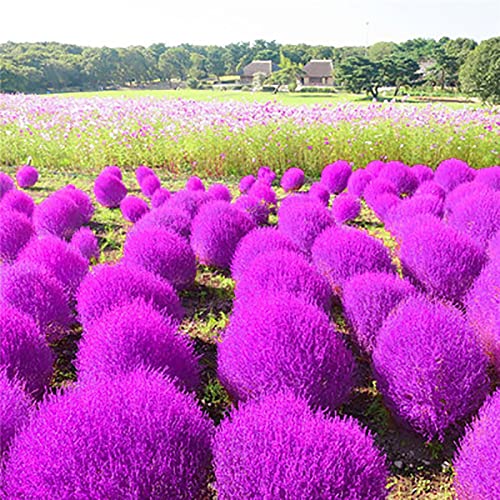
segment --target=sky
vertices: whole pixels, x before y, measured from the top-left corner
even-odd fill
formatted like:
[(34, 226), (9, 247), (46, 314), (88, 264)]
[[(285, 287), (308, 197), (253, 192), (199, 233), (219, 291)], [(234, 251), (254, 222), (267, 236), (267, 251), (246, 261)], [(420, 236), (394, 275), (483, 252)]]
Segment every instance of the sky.
[(305, 43), (313, 45), (345, 46), (350, 45), (369, 45), (379, 41), (399, 42), (418, 37), (439, 39), (443, 36), (472, 38), (478, 41), (500, 35), (500, 0), (174, 0), (85, 0), (77, 2), (69, 0), (0, 0), (0, 43), (8, 41), (21, 42), (52, 41), (90, 46), (124, 47), (134, 45), (148, 45), (161, 42), (171, 46), (183, 43), (224, 45), (228, 43), (260, 39), (275, 40), (280, 43)]

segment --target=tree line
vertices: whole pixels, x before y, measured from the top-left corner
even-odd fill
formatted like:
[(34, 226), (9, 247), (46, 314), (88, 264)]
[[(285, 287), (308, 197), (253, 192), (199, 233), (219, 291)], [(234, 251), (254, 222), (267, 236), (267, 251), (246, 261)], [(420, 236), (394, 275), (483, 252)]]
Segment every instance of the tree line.
[(394, 86), (396, 95), (400, 88), (422, 85), (444, 89), (464, 90), (480, 96), (485, 100), (498, 102), (499, 94), (500, 37), (489, 39), (478, 45), (474, 40), (467, 38), (452, 39), (444, 37), (439, 40), (416, 38), (402, 43), (380, 42), (368, 47), (337, 47), (300, 44), (280, 44), (274, 41), (257, 40), (252, 43), (246, 42), (234, 43), (223, 46), (205, 46), (186, 44), (170, 47), (160, 42), (147, 47), (133, 46), (125, 48), (87, 47), (52, 42), (34, 43), (0, 43), (0, 91), (10, 93), (14, 92), (37, 93), (90, 90), (145, 85), (155, 82), (186, 82), (194, 87), (207, 80), (219, 81), (224, 75), (238, 75), (244, 66), (254, 60), (271, 60), (281, 68), (269, 82), (288, 83), (300, 76), (302, 67), (312, 59), (329, 59), (333, 61), (335, 82), (350, 91), (366, 93), (377, 99), (380, 87)]

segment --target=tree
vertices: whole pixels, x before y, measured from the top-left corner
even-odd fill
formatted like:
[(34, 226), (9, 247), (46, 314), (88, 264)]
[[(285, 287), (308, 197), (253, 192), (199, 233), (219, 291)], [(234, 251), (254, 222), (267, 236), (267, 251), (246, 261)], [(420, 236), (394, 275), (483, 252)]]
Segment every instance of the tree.
[(418, 72), (419, 70), (419, 65), (413, 58), (400, 54), (384, 58), (380, 63), (379, 70), (381, 73), (381, 82), (385, 85), (395, 87), (394, 97), (398, 95), (399, 91), (402, 86), (414, 86), (420, 76)]
[(170, 82), (174, 78), (181, 80), (185, 80), (187, 77), (188, 71), (191, 65), (191, 59), (190, 54), (184, 47), (171, 47), (161, 54), (158, 65), (161, 73), (166, 80)]
[(368, 58), (373, 61), (380, 61), (386, 58), (391, 57), (400, 49), (397, 44), (393, 42), (378, 42), (369, 47), (367, 51)]
[(206, 68), (209, 74), (214, 75), (219, 82), (221, 76), (225, 75), (226, 68), (225, 59), (225, 50), (221, 47), (211, 46), (207, 48)]
[(376, 100), (378, 97), (378, 90), (384, 83), (381, 76), (381, 67), (379, 63), (372, 61), (365, 57), (357, 56), (350, 56), (341, 61), (336, 71), (336, 77), (338, 81), (344, 85), (347, 90), (357, 93), (365, 92), (370, 95)]

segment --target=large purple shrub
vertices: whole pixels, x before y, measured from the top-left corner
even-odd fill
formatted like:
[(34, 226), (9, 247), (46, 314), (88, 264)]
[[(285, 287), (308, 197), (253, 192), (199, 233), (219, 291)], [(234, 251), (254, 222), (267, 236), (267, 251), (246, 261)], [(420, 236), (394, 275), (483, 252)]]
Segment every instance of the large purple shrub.
[(414, 296), (401, 303), (384, 323), (378, 335), (373, 355), (373, 363), (378, 387), (390, 409), (397, 418), (428, 439), (436, 437), (442, 439), (447, 429), (456, 425), (476, 411), (483, 401), (488, 391), (487, 359), (482, 351), (472, 330), (461, 313), (452, 307), (438, 302), (431, 302), (427, 298)]
[(494, 191), (488, 187), (481, 183), (470, 181), (472, 182), (465, 182), (459, 185), (452, 191), (447, 194), (445, 201), (445, 212), (448, 217), (455, 209), (459, 205), (468, 197), (483, 193), (485, 191), (493, 193)]
[(136, 179), (139, 185), (141, 185), (142, 181), (147, 177), (151, 175), (155, 175), (154, 171), (151, 168), (144, 165), (140, 165), (136, 168), (135, 173)]
[(78, 207), (84, 224), (88, 224), (91, 220), (94, 214), (95, 210), (91, 199), (89, 195), (82, 190), (78, 189), (71, 185), (69, 185), (64, 188), (60, 190), (55, 193), (59, 196), (65, 196), (71, 199)]
[(419, 185), (419, 181), (417, 176), (410, 167), (399, 161), (389, 161), (381, 170), (377, 178), (382, 181), (386, 181), (392, 184), (396, 187), (397, 193), (399, 196), (404, 195), (412, 195)]
[(342, 193), (334, 198), (331, 209), (333, 217), (336, 223), (340, 225), (353, 220), (358, 217), (361, 211), (361, 203), (358, 197), (348, 193)]
[(254, 197), (249, 195), (242, 195), (235, 200), (233, 206), (239, 210), (249, 215), (252, 219), (257, 225), (265, 225), (268, 221), (270, 210), (269, 206), (265, 202)]
[(188, 239), (191, 233), (191, 218), (187, 212), (178, 208), (172, 207), (167, 203), (159, 208), (147, 214), (137, 222), (131, 232), (141, 231), (147, 229), (160, 229), (174, 233), (186, 239)]
[(303, 170), (293, 167), (285, 171), (281, 179), (280, 185), (284, 191), (288, 192), (292, 191), (296, 191), (300, 189), (304, 183), (305, 177)]
[(474, 181), (484, 184), (497, 191), (500, 190), (500, 165), (484, 168), (477, 171), (475, 177)]
[(195, 176), (191, 176), (186, 183), (185, 188), (186, 190), (191, 191), (205, 191), (205, 187), (203, 182), (199, 177)]
[(14, 189), (14, 181), (6, 174), (2, 172), (0, 172), (0, 201), (6, 193), (11, 190)]
[(150, 199), (161, 186), (161, 183), (158, 177), (154, 173), (146, 176), (139, 182), (142, 194)]
[(367, 164), (364, 170), (368, 173), (374, 178), (376, 178), (384, 167), (386, 163), (384, 161), (378, 160), (373, 160)]
[(366, 187), (373, 179), (373, 177), (368, 171), (360, 169), (353, 172), (349, 178), (347, 185), (347, 191), (351, 194), (359, 197), (363, 196), (364, 191)]
[(321, 182), (328, 190), (332, 194), (337, 194), (343, 191), (347, 186), (348, 180), (352, 172), (351, 164), (344, 160), (339, 160), (331, 164), (326, 165), (322, 171), (321, 176)]
[(79, 347), (76, 363), (78, 371), (78, 380), (83, 383), (88, 383), (96, 379), (111, 380), (119, 373), (130, 372), (142, 366), (160, 371), (171, 379), (182, 389), (195, 390), (200, 384), (200, 368), (192, 347), (187, 338), (177, 333), (177, 325), (163, 316), (152, 305), (138, 299), (130, 303), (117, 307), (106, 313), (88, 329), (84, 331)]
[(70, 390), (45, 402), (26, 428), (20, 432), (13, 444), (6, 468), (4, 486), (8, 498), (19, 498), (202, 498), (207, 484), (211, 455), (212, 423), (202, 413), (192, 397), (179, 391), (174, 384), (157, 373), (140, 370), (127, 375)]
[(89, 261), (92, 259), (99, 260), (100, 252), (99, 244), (96, 236), (89, 227), (83, 227), (74, 233), (70, 243), (72, 247), (79, 251), (81, 255)]
[(231, 192), (227, 186), (223, 184), (219, 183), (214, 183), (216, 184), (211, 185), (207, 191), (208, 196), (213, 200), (220, 200), (228, 202), (231, 202), (232, 198)]
[(438, 184), (433, 180), (428, 180), (430, 181), (425, 181), (421, 183), (415, 192), (413, 196), (428, 195), (434, 196), (439, 198), (443, 200), (446, 198), (446, 191)]
[(33, 216), (33, 222), (36, 230), (39, 235), (53, 235), (66, 240), (70, 240), (75, 231), (79, 229), (85, 221), (80, 210), (78, 205), (68, 196), (63, 196), (57, 193), (53, 193), (38, 205), (35, 210)]
[(388, 474), (384, 456), (376, 447), (372, 436), (352, 418), (329, 417), (320, 412), (314, 413), (303, 399), (285, 393), (266, 397), (261, 400), (246, 403), (224, 420), (217, 431), (214, 443), (214, 461), (217, 493), (220, 500), (250, 498), (315, 499), (319, 500), (336, 499), (383, 499), (387, 497), (386, 483)]
[(431, 167), (421, 164), (416, 164), (411, 167), (412, 172), (417, 178), (420, 184), (424, 182), (431, 181), (434, 177), (434, 172)]
[(14, 261), (21, 250), (29, 241), (33, 236), (35, 232), (33, 225), (29, 219), (23, 214), (17, 211), (9, 210), (0, 210), (0, 262), (10, 262)]
[(23, 214), (27, 217), (31, 219), (35, 208), (35, 204), (32, 198), (26, 193), (20, 190), (12, 189), (7, 192), (0, 201), (0, 212), (8, 210), (13, 210), (19, 212)]
[(194, 219), (192, 224), (191, 245), (197, 257), (201, 263), (222, 268), (229, 268), (236, 248), (241, 238), (256, 226), (251, 217), (226, 202), (220, 201), (215, 201), (205, 204)]
[(120, 205), (120, 209), (125, 220), (130, 222), (135, 223), (139, 220), (146, 214), (149, 212), (149, 207), (146, 201), (136, 196), (128, 195), (121, 201)]
[(256, 180), (255, 176), (251, 175), (247, 175), (242, 178), (241, 179), (239, 183), (239, 189), (242, 194), (244, 194), (248, 192), (251, 187), (256, 181)]
[(449, 192), (456, 188), (459, 184), (472, 181), (475, 176), (475, 172), (467, 163), (462, 160), (451, 158), (441, 162), (436, 169), (434, 176), (434, 180), (448, 192)]
[(249, 195), (270, 205), (275, 205), (277, 202), (277, 196), (275, 192), (272, 188), (270, 184), (265, 181), (258, 179), (251, 187), (248, 191), (248, 195)]
[(319, 182), (314, 182), (311, 186), (308, 192), (308, 195), (318, 200), (327, 207), (329, 205), (330, 195), (329, 191), (324, 185)]
[(104, 169), (100, 173), (112, 175), (116, 177), (120, 180), (122, 180), (122, 174), (121, 170), (118, 166), (111, 165), (109, 166), (104, 167)]
[(218, 376), (233, 398), (244, 400), (287, 389), (310, 400), (312, 404), (332, 409), (336, 408), (347, 400), (354, 384), (355, 372), (354, 359), (340, 335), (329, 322), (328, 316), (314, 305), (308, 304), (293, 296), (282, 292), (278, 294), (262, 294), (235, 311), (219, 347), (218, 356)]
[(444, 211), (444, 204), (442, 199), (432, 195), (414, 195), (413, 197), (404, 199), (390, 208), (385, 215), (384, 219), (387, 229), (391, 230), (393, 224), (397, 224), (406, 219), (415, 217), (421, 215), (429, 214), (434, 216), (439, 219), (443, 217)]
[(96, 179), (94, 185), (94, 194), (98, 203), (109, 208), (115, 208), (119, 207), (120, 203), (127, 194), (127, 188), (119, 178), (113, 175), (105, 173), (99, 175)]
[(259, 168), (258, 173), (257, 180), (258, 180), (262, 181), (268, 185), (271, 186), (276, 177), (276, 173), (269, 167), (267, 166), (263, 166)]
[(205, 191), (203, 190), (190, 190), (186, 189), (174, 193), (171, 197), (163, 206), (185, 211), (191, 219), (197, 214), (202, 205), (210, 200)]

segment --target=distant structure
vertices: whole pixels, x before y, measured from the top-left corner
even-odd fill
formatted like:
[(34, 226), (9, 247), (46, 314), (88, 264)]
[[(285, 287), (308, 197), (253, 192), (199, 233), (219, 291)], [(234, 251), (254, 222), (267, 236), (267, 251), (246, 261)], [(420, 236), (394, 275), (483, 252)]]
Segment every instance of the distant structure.
[(272, 74), (272, 72), (276, 70), (277, 66), (273, 64), (271, 60), (254, 60), (243, 68), (243, 71), (240, 79), (241, 83), (246, 84), (251, 84), (256, 73), (263, 73), (267, 77)]
[(302, 84), (305, 86), (333, 86), (333, 65), (331, 60), (319, 60), (313, 59), (306, 64), (303, 69), (304, 75), (302, 78)]

